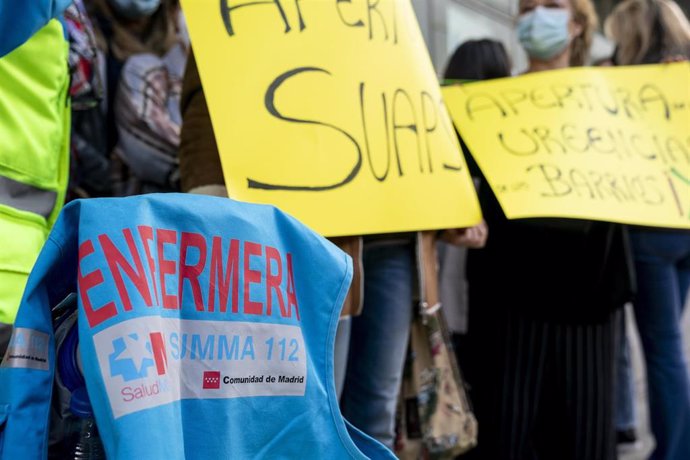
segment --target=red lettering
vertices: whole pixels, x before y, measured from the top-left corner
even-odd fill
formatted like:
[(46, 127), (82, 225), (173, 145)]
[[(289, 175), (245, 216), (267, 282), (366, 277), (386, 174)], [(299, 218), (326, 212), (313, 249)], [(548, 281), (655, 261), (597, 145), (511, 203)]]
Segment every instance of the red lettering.
[[(192, 292), (195, 306), (198, 311), (204, 311), (204, 307), (200, 284), (198, 279), (205, 267), (207, 246), (204, 238), (202, 235), (195, 233), (182, 232), (180, 240), (180, 263), (178, 287), (178, 297), (182, 302), (184, 280), (187, 279), (192, 287)], [(187, 264), (187, 259), (188, 251), (191, 246), (199, 250), (199, 259), (197, 263), (192, 265)]]
[(158, 332), (153, 332), (149, 334), (152, 352), (158, 375), (164, 375), (166, 371), (167, 365), (167, 355), (165, 349), (165, 345), (162, 333)]
[[(273, 300), (272, 291), (275, 292), (279, 302), (281, 316), (286, 317), (288, 316), (282, 292), (280, 288), (282, 281), (282, 263), (279, 251), (275, 248), (267, 246), (265, 247), (266, 255), (266, 315), (272, 315), (272, 306)], [(277, 262), (277, 272), (274, 276), (272, 272), (272, 261)]]
[(176, 266), (174, 262), (164, 258), (164, 244), (176, 244), (177, 240), (177, 233), (171, 230), (156, 229), (157, 249), (157, 253), (159, 272), (159, 281), (163, 303), (163, 307), (167, 309), (178, 309), (179, 305), (177, 296), (167, 294), (165, 280), (165, 275), (175, 275), (176, 271)]
[(147, 306), (152, 306), (151, 295), (143, 266), (130, 229), (124, 229), (123, 234), (136, 268), (136, 272), (128, 262), (124, 255), (120, 252), (107, 235), (103, 234), (99, 235), (98, 239), (100, 243), (120, 297), (123, 303), (124, 309), (128, 311), (132, 310), (132, 303), (124, 283), (121, 270), (123, 270), (135, 286), (137, 290), (144, 300)]
[(211, 266), (209, 288), (209, 311), (214, 312), (216, 284), (218, 286), (219, 306), (220, 312), (226, 312), (227, 306), (228, 293), (230, 286), (230, 278), (232, 275), (232, 312), (237, 314), (238, 310), (239, 256), (239, 240), (235, 239), (230, 240), (230, 250), (228, 254), (225, 276), (223, 272), (222, 251), (222, 241), (220, 237), (213, 237), (211, 259)]
[(94, 253), (94, 245), (90, 239), (80, 245), (78, 252), (79, 259), (78, 274), (78, 290), (82, 304), (85, 313), (90, 327), (92, 328), (117, 315), (117, 310), (114, 302), (110, 302), (98, 309), (94, 309), (87, 292), (94, 287), (103, 283), (104, 279), (101, 270), (97, 269), (84, 276), (81, 269), (81, 261), (86, 257)]
[(287, 255), (287, 275), (288, 279), (287, 286), (287, 299), (288, 303), (287, 310), (287, 317), (291, 317), (292, 306), (294, 306), (295, 313), (298, 320), (300, 320), (299, 309), (297, 302), (297, 298), (296, 294), (293, 271), (292, 256), (289, 252)]
[(250, 264), (251, 256), (262, 256), (262, 245), (255, 243), (246, 241), (244, 244), (244, 313), (247, 314), (261, 315), (263, 312), (263, 306), (262, 302), (250, 301), (250, 285), (253, 284), (260, 283), (261, 279), (261, 272), (257, 270), (250, 270)]
[(160, 302), (158, 294), (158, 290), (156, 282), (155, 273), (155, 263), (153, 258), (152, 258), (150, 249), (149, 242), (153, 241), (153, 231), (152, 227), (148, 226), (138, 226), (139, 233), (142, 243), (144, 247), (148, 265), (149, 269), (149, 273), (153, 284), (153, 290), (157, 304), (160, 305)]

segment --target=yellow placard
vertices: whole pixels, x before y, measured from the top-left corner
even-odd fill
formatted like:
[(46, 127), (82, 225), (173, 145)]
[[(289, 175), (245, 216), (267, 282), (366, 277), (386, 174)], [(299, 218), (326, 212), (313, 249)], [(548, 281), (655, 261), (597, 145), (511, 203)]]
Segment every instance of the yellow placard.
[(690, 228), (690, 65), (678, 64), (615, 68), (572, 69), (531, 74), (524, 76), (444, 88), (444, 96), (456, 126), (493, 190), (508, 218), (557, 217), (590, 219), (660, 227)]
[(477, 223), (481, 216), (475, 193), (409, 0), (182, 0), (183, 5), (220, 152), (229, 196), (241, 200), (277, 205), (326, 236), (365, 234), (462, 227)]

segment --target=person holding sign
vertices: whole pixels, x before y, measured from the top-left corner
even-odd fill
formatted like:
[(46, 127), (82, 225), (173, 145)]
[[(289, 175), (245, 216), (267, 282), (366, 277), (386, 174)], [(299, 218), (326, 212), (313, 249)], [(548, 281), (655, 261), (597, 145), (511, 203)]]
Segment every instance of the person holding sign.
[[(651, 424), (656, 443), (651, 459), (677, 460), (690, 458), (690, 381), (687, 364), (684, 358), (681, 320), (690, 287), (690, 232), (636, 228), (630, 233), (637, 275), (638, 291), (634, 304), (637, 326), (645, 353)], [(690, 23), (675, 2), (667, 0), (628, 0), (619, 4), (606, 22), (607, 34), (618, 44), (614, 62), (619, 65), (649, 64), (672, 60), (687, 59), (690, 55)], [(687, 86), (678, 90), (688, 92)]]
[[(440, 296), (444, 314), (451, 332), (457, 359), (462, 370), (467, 366), (480, 365), (483, 359), (480, 355), (465, 348), (465, 336), (467, 332), (467, 293), (468, 289), (466, 277), (467, 247), (451, 244), (442, 240), (437, 244), (439, 255), (439, 280)], [(504, 45), (499, 41), (488, 39), (469, 40), (458, 46), (448, 62), (444, 75), (444, 82), (486, 80), (509, 77), (511, 73), (511, 62)], [(478, 181), (481, 173), (467, 150), (466, 146), (461, 142), (462, 147), (472, 176)], [(488, 232), (488, 228), (481, 229)]]
[[(509, 220), (484, 179), (480, 186), (480, 200), (491, 234), (485, 249), (468, 254), (469, 306), (469, 331), (467, 348), (481, 354), (481, 361), (465, 369), (479, 425), (478, 449), (467, 458), (498, 460), (535, 458), (584, 460), (616, 458), (614, 423), (614, 375), (616, 318), (632, 291), (632, 279), (627, 261), (627, 235), (621, 226), (602, 222), (556, 218)], [(529, 73), (585, 65), (597, 21), (593, 5), (590, 0), (520, 0), (520, 14), (517, 23), (518, 38), (529, 57)], [(483, 151), (471, 151), (480, 160)]]

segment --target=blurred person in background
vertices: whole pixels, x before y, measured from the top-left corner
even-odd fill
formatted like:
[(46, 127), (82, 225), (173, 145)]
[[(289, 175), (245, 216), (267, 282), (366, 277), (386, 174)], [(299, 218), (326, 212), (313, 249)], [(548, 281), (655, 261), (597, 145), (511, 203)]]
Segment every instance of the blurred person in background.
[[(441, 239), (437, 243), (439, 258), (439, 285), (442, 310), (447, 320), (458, 362), (463, 369), (465, 360), (475, 359), (481, 354), (466, 348), (463, 340), (468, 328), (466, 265), (467, 247), (450, 244)], [(455, 50), (448, 63), (444, 73), (445, 83), (454, 83), (460, 81), (477, 81), (510, 76), (511, 63), (507, 53), (501, 42), (488, 39), (466, 41)], [(478, 178), (481, 174), (473, 160), (460, 140), (472, 176)], [(484, 222), (481, 229), (488, 234), (488, 229)]]
[[(645, 355), (651, 426), (657, 444), (650, 460), (690, 460), (690, 381), (687, 364), (684, 357), (681, 321), (690, 286), (690, 231), (683, 231), (642, 228), (632, 228), (631, 236), (638, 288), (634, 306), (637, 326)], [(690, 23), (676, 3), (669, 0), (626, 0), (618, 5), (606, 21), (606, 32), (618, 47), (613, 62), (618, 65), (649, 64), (689, 59), (690, 55)], [(677, 89), (688, 94), (688, 86)]]
[[(507, 220), (494, 194), (483, 179), (479, 189), (480, 202), (492, 235), (484, 249), (468, 251), (469, 327), (466, 348), (479, 356), (464, 367), (479, 425), (479, 445), (468, 457), (491, 460), (512, 459), (606, 460), (616, 458), (614, 418), (614, 394), (617, 321), (622, 307), (631, 296), (633, 288), (632, 269), (628, 260), (627, 234), (622, 226), (601, 222), (555, 218)], [(590, 0), (519, 0), (518, 37), (529, 58), (529, 73), (585, 65), (598, 18)]]
[(67, 200), (81, 198), (111, 196), (111, 189), (109, 151), (107, 146), (106, 127), (106, 105), (104, 99), (105, 62), (103, 52), (97, 47), (93, 24), (88, 16), (83, 0), (75, 0), (65, 12), (65, 20), (70, 47), (69, 52), (69, 60), (71, 76), (70, 93), (72, 104), (72, 124), (70, 158), (70, 173)]
[(160, 192), (175, 192), (180, 190), (178, 153), (181, 125), (180, 102), (183, 75), (187, 57), (187, 47), (183, 42), (179, 42), (162, 57), (149, 53), (131, 55), (123, 68), (115, 100), (115, 117), (118, 130), (118, 143), (115, 150), (116, 158), (122, 162), (113, 194), (120, 196)]
[(34, 0), (30, 1), (0, 1), (0, 346), (0, 357), (4, 354), (28, 275), (64, 202), (69, 169), (69, 125), (70, 121), (69, 96), (68, 48), (62, 23), (57, 19), (71, 2), (66, 0)]
[(188, 50), (188, 40), (179, 2), (175, 0), (93, 0), (87, 4), (89, 15), (94, 25), (98, 49), (104, 56), (105, 66), (104, 77), (105, 130), (106, 148), (112, 161), (110, 168), (113, 177), (109, 184), (109, 193), (120, 196), (150, 192), (179, 190), (177, 153), (181, 120), (179, 109), (182, 76)]

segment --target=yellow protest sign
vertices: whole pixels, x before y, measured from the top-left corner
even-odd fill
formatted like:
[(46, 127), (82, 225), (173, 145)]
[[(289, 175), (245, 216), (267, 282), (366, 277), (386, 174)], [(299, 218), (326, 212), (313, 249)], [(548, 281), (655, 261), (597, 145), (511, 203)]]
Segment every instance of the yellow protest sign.
[(555, 217), (591, 219), (661, 227), (690, 228), (690, 67), (686, 64), (594, 69), (569, 69), (444, 88), (444, 97), (456, 126), (490, 185), (508, 218)]
[(185, 13), (220, 152), (229, 196), (241, 200), (277, 205), (326, 236), (381, 233), (470, 226), (481, 219), (476, 196), (409, 0), (182, 0)]
[(508, 218), (547, 217), (582, 218), (661, 227), (690, 228), (690, 67), (686, 64), (611, 68), (574, 69), (530, 74), (524, 76), (444, 88), (444, 96), (456, 126), (496, 195)]

